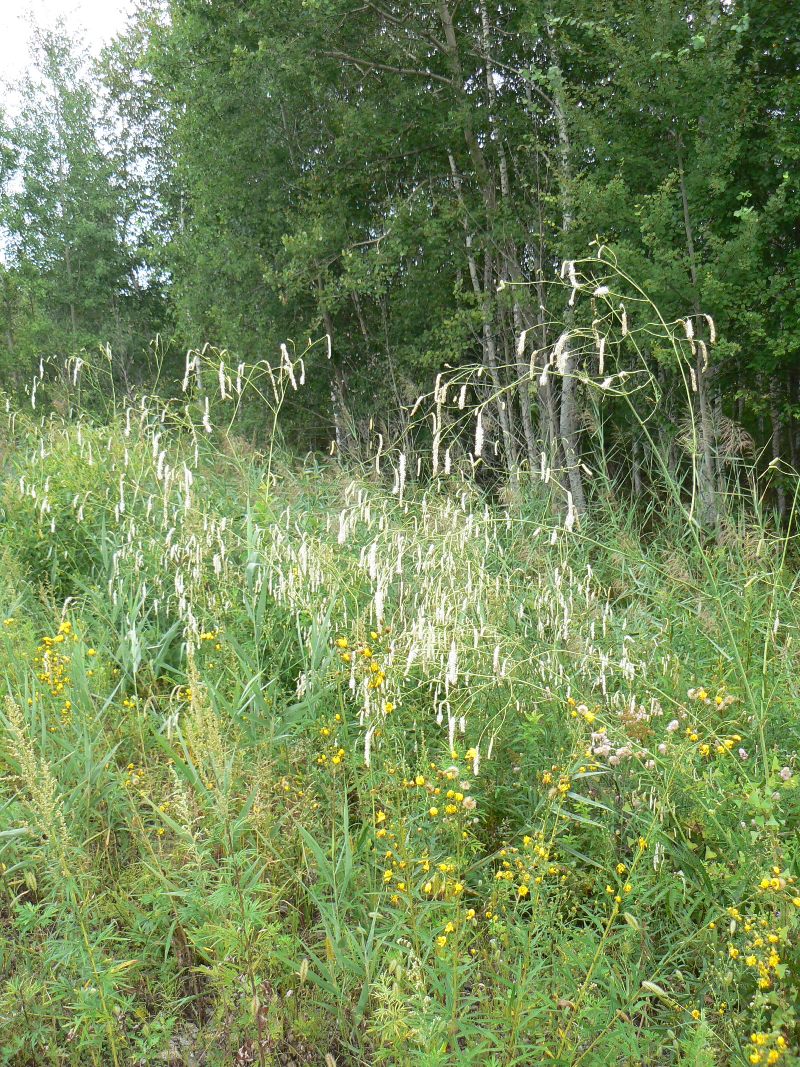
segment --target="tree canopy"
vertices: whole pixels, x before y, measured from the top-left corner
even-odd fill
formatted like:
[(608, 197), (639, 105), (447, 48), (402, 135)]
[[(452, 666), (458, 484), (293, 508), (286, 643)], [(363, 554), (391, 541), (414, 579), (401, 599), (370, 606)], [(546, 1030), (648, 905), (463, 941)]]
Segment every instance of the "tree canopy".
[[(564, 266), (600, 243), (668, 320), (687, 320), (692, 337), (692, 404), (699, 428), (700, 477), (710, 494), (721, 488), (729, 455), (753, 444), (771, 459), (797, 464), (800, 387), (796, 292), (798, 269), (798, 44), (786, 6), (779, 3), (604, 0), (590, 4), (543, 0), (406, 3), (327, 0), (148, 0), (94, 67), (61, 35), (40, 36), (37, 73), (22, 86), (23, 108), (2, 123), (2, 224), (7, 236), (2, 305), (5, 371), (18, 377), (43, 353), (110, 343), (132, 381), (145, 377), (147, 340), (162, 331), (175, 341), (174, 351), (210, 343), (252, 362), (275, 352), (281, 343), (329, 335), (332, 358), (315, 348), (303, 405), (289, 415), (302, 446), (323, 448), (332, 437), (355, 450), (369, 419), (390, 434), (406, 429), (409, 409), (442, 368), (483, 367), (484, 377), (470, 383), (470, 400), (485, 405), (485, 426), (501, 468), (511, 474), (535, 470), (544, 453), (581, 509), (585, 506), (584, 461), (594, 450), (583, 379), (592, 357), (572, 345), (549, 376), (543, 374), (572, 315), (563, 284)], [(676, 465), (680, 450), (679, 397), (685, 376), (668, 349), (654, 341), (644, 353), (663, 395), (657, 432)], [(635, 487), (642, 428), (610, 400), (599, 414), (616, 447), (617, 475)]]

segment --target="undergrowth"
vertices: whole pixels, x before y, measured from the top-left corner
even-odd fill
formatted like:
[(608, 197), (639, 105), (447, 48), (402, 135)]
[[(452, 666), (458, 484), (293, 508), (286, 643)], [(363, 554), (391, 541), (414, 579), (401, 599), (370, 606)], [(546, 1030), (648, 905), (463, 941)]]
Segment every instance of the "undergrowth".
[(539, 490), (523, 486), (506, 504), (490, 503), (455, 471), (425, 485), (344, 471), (332, 461), (258, 453), (212, 425), (205, 413), (145, 399), (104, 422), (8, 415), (0, 533), (0, 659), (5, 680), (0, 741), (0, 1049), (9, 1064), (242, 1064), (719, 1065), (799, 1063), (800, 865), (797, 841), (797, 591), (786, 540), (759, 519), (732, 521), (708, 544), (678, 508), (666, 507), (644, 535), (628, 508), (612, 499), (578, 527), (560, 522)]

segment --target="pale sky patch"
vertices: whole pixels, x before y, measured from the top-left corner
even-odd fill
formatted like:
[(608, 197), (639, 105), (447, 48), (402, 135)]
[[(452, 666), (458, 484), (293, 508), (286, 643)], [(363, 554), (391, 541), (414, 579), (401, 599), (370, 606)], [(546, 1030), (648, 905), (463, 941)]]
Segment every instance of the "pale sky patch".
[[(69, 33), (80, 37), (94, 55), (119, 32), (124, 28), (127, 17), (134, 9), (134, 0), (0, 0), (0, 79), (6, 86), (14, 84), (26, 71), (30, 63), (29, 45), (32, 19), (42, 27), (52, 29), (61, 18)], [(2, 105), (14, 104), (5, 92)]]

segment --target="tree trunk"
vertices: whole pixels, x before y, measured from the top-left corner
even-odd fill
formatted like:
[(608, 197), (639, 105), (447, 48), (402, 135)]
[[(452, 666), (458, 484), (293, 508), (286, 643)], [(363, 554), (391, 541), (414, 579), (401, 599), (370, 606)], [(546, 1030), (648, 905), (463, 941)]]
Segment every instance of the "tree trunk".
[(74, 302), (73, 277), (71, 257), (69, 240), (65, 239), (65, 266), (67, 274), (67, 282), (69, 289), (68, 299), (69, 301), (69, 312), (73, 345), (75, 345), (77, 337), (76, 309)]
[(782, 414), (780, 406), (780, 394), (778, 381), (773, 378), (770, 384), (769, 396), (771, 428), (771, 443), (772, 459), (778, 467), (774, 474), (777, 511), (782, 522), (785, 518), (787, 513), (787, 496), (782, 473), (778, 466), (783, 458), (783, 441)]
[[(542, 383), (540, 373), (544, 365), (544, 356), (549, 346), (549, 336), (546, 309), (546, 295), (543, 265), (546, 257), (544, 237), (544, 221), (542, 213), (542, 205), (544, 197), (540, 182), (539, 157), (537, 152), (536, 159), (537, 202), (538, 216), (538, 239), (536, 247), (535, 286), (537, 306), (536, 316), (537, 326), (537, 341), (542, 360), (540, 365), (538, 359), (534, 360), (534, 377), (537, 384), (537, 397), (539, 432), (539, 448), (551, 468), (560, 466), (558, 459), (558, 429), (555, 398), (553, 394), (552, 379), (547, 375)], [(528, 102), (532, 104), (529, 87)]]
[(495, 392), (508, 472), (512, 483), (516, 484), (518, 477), (518, 463), (513, 423), (513, 413), (507, 399), (497, 359), (497, 346), (492, 311), (492, 301), (488, 294), (492, 276), (492, 254), (487, 251), (484, 256), (484, 282), (482, 306), (483, 316), (483, 347), (485, 363), (489, 372)]
[(790, 417), (787, 426), (787, 431), (789, 439), (790, 459), (792, 469), (796, 472), (800, 472), (800, 457), (794, 415), (798, 405), (798, 393), (800, 393), (800, 378), (795, 374), (790, 374), (788, 384), (790, 404)]
[[(694, 381), (700, 425), (701, 459), (696, 471), (701, 523), (718, 528), (719, 519), (716, 479), (715, 437), (707, 387), (708, 381), (706, 361), (701, 350), (692, 342), (694, 357)], [(693, 231), (688, 201), (683, 163), (679, 141), (677, 151), (680, 190), (693, 298), (694, 321), (698, 325), (704, 321), (701, 310)]]
[(563, 449), (568, 485), (574, 507), (579, 517), (586, 514), (586, 504), (579, 455), (579, 415), (575, 388), (578, 359), (568, 341), (561, 377), (561, 393), (559, 419), (559, 428), (561, 443)]
[[(467, 243), (467, 258), (473, 289), (480, 302), (483, 320), (482, 337), (484, 360), (495, 391), (507, 468), (512, 484), (518, 480), (518, 466), (513, 411), (507, 398), (497, 362), (497, 347), (494, 324), (494, 305), (493, 292), (495, 285), (492, 253), (487, 249), (484, 255), (484, 276), (481, 282), (472, 246), (472, 240), (461, 180), (452, 152), (449, 158), (455, 186), (462, 209)], [(464, 140), (484, 203), (487, 231), (490, 236), (496, 209), (496, 192), (495, 183), (473, 125), (472, 104), (464, 89), (465, 81), (452, 14), (447, 0), (438, 0), (439, 17), (444, 36), (444, 49), (451, 71), (453, 87), (461, 97), (462, 129)], [(503, 174), (507, 182), (507, 162)]]
[[(529, 324), (524, 317), (519, 298), (520, 287), (523, 277), (516, 250), (509, 240), (503, 250), (503, 263), (504, 273), (514, 284), (512, 315), (517, 342), (514, 348), (514, 359), (508, 361), (509, 366), (514, 366), (516, 375), (516, 390), (530, 475), (538, 466), (538, 459), (531, 412), (530, 373), (528, 363), (524, 360), (523, 332)], [(501, 200), (508, 205), (511, 195), (508, 160), (502, 138), (497, 131), (496, 101), (497, 97), (491, 53), (491, 25), (485, 0), (480, 0), (481, 28), (481, 42), (484, 59), (487, 90), (489, 122), (491, 141), (497, 151)]]
[(638, 502), (643, 493), (643, 484), (641, 470), (641, 443), (638, 436), (634, 436), (632, 443), (631, 458), (633, 495)]
[(517, 464), (511, 412), (503, 394), (504, 390), (497, 360), (497, 348), (494, 330), (492, 300), (490, 289), (492, 277), (492, 256), (488, 250), (484, 256), (484, 277), (481, 281), (474, 253), (461, 180), (453, 154), (448, 154), (454, 185), (462, 211), (468, 267), (473, 290), (482, 312), (482, 341), (483, 363), (489, 373), (495, 395), (507, 469), (512, 482), (517, 481)]
[(337, 454), (343, 459), (349, 454), (350, 437), (346, 423), (345, 383), (341, 367), (333, 357), (334, 337), (334, 326), (332, 317), (323, 299), (322, 290), (322, 282), (321, 278), (317, 281), (318, 293), (318, 304), (327, 336), (331, 357), (332, 369), (330, 385), (330, 394)]
[[(574, 506), (580, 518), (586, 513), (586, 502), (579, 456), (580, 433), (579, 426), (579, 413), (576, 392), (576, 379), (579, 360), (567, 338), (565, 358), (562, 365), (559, 419), (559, 436), (564, 455), (567, 482)], [(562, 262), (568, 255), (567, 239), (573, 224), (571, 152), (570, 135), (566, 115), (561, 68), (554, 47), (550, 45), (550, 63), (554, 72), (552, 102), (558, 138), (559, 180), (559, 193), (561, 214)], [(571, 299), (567, 304), (564, 316), (565, 331), (568, 336), (575, 321)]]

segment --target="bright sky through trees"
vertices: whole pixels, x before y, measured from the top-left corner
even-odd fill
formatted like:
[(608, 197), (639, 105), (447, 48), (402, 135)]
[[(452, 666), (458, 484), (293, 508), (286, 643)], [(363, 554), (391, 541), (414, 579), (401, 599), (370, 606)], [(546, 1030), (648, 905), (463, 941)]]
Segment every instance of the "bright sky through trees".
[(1, 0), (0, 5), (0, 80), (8, 84), (14, 82), (24, 73), (29, 60), (28, 48), (33, 20), (42, 27), (53, 27), (61, 18), (70, 33), (78, 33), (94, 53), (124, 26), (125, 20), (133, 7), (133, 0)]

